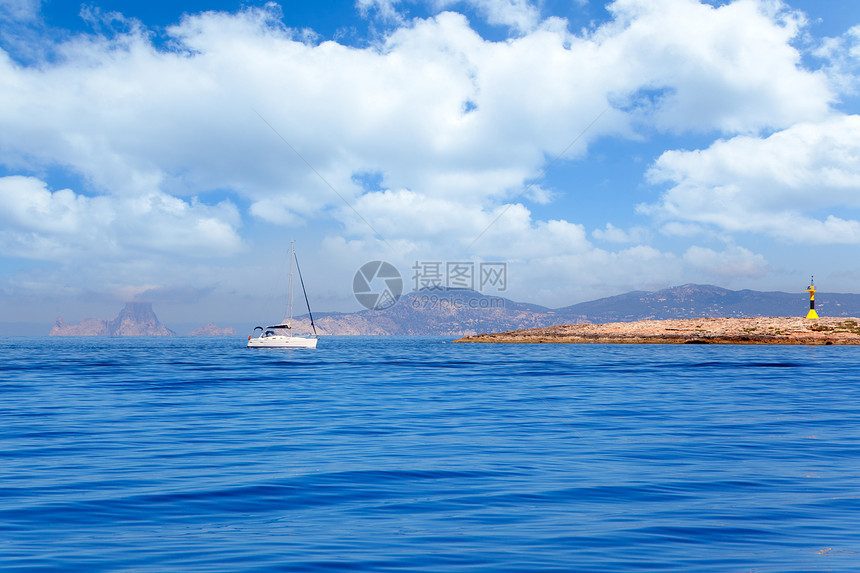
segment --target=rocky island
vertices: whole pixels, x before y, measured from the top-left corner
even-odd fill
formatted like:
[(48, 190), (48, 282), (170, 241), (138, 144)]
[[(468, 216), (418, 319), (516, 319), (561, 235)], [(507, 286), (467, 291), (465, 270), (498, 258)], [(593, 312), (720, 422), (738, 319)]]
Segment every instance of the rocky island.
[(163, 325), (158, 319), (152, 309), (152, 303), (128, 302), (114, 319), (109, 320), (89, 318), (78, 324), (65, 324), (62, 318), (57, 319), (49, 336), (175, 336), (174, 332)]
[(831, 317), (812, 320), (796, 317), (755, 317), (751, 318), (709, 318), (635, 321), (598, 324), (571, 324), (467, 336), (453, 342), (466, 343), (621, 343), (632, 344), (655, 343), (686, 344), (770, 344), (793, 345), (860, 345), (860, 318)]

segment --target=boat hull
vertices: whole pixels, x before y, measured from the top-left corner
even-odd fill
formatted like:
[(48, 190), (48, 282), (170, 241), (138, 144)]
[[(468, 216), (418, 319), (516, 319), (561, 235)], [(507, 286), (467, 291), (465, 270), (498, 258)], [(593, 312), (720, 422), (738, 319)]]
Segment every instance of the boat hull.
[(270, 335), (253, 338), (249, 338), (247, 345), (250, 348), (316, 348), (318, 339), (313, 337), (274, 335)]

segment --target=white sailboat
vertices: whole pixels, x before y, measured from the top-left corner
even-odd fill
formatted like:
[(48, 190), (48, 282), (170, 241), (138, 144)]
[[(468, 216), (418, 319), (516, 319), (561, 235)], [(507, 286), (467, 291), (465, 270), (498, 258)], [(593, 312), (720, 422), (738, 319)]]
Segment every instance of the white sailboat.
[[(259, 336), (254, 337), (249, 334), (247, 347), (252, 348), (316, 348), (318, 339), (300, 269), (293, 245), (291, 241), (290, 270), (288, 316), (278, 324), (264, 327), (260, 326), (255, 327), (254, 332), (260, 330)], [(297, 269), (307, 306), (311, 324), (314, 335), (292, 335), (293, 303), (293, 261)]]

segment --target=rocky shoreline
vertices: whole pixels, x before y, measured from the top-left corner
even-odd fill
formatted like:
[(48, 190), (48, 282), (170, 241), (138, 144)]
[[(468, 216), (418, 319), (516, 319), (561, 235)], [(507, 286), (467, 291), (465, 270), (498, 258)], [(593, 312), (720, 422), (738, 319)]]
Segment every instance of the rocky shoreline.
[(860, 345), (860, 318), (846, 317), (829, 317), (811, 320), (797, 317), (756, 317), (752, 318), (710, 318), (638, 321), (600, 324), (572, 324), (468, 336), (453, 341), (460, 343), (609, 343), (642, 344), (652, 343), (665, 344), (772, 344), (795, 345)]

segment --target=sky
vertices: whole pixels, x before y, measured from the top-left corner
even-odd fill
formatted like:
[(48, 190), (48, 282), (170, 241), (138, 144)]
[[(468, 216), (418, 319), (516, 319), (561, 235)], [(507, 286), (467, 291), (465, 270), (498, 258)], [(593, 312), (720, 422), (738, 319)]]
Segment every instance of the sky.
[(0, 322), (48, 323), (114, 316), (126, 301), (151, 301), (163, 323), (256, 323), (282, 317), (291, 240), (295, 245), (314, 311), (354, 311), (363, 308), (353, 295), (353, 276), (368, 261), (386, 261), (400, 271), (407, 292), (428, 278), (429, 270), (504, 264), (506, 281), (478, 286), (484, 293), (555, 308), (634, 290), (652, 290), (689, 283), (803, 293), (813, 274), (819, 292), (860, 292), (860, 3), (853, 0), (614, 0), (363, 0), (330, 2), (197, 0), (162, 2), (0, 0)]

